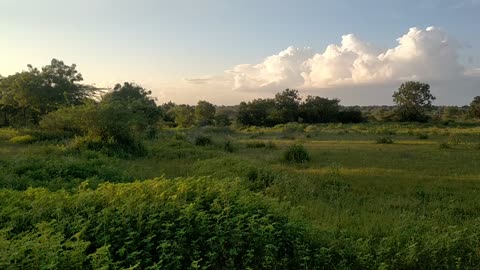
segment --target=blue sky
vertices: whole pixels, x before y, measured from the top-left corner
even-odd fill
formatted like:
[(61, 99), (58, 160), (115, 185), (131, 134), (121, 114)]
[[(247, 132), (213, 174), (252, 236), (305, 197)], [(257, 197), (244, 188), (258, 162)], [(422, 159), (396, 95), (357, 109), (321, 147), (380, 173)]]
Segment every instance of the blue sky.
[[(354, 1), (341, 0), (337, 1), (276, 1), (178, 0), (174, 1), (150, 0), (124, 1), (98, 0), (70, 1), (48, 0), (40, 1), (0, 0), (0, 74), (5, 76), (25, 68), (26, 64), (41, 66), (47, 64), (51, 58), (61, 59), (68, 63), (76, 63), (87, 82), (105, 86), (118, 81), (136, 81), (153, 90), (160, 102), (169, 100), (192, 103), (199, 99), (211, 100), (216, 103), (235, 104), (241, 100), (268, 95), (283, 87), (297, 87), (303, 92), (329, 96), (338, 96), (348, 104), (383, 104), (391, 102), (391, 89), (385, 86), (397, 83), (396, 72), (379, 85), (377, 80), (361, 78), (361, 86), (353, 74), (351, 80), (334, 80), (338, 74), (330, 74), (327, 82), (324, 73), (310, 76), (314, 83), (294, 82), (276, 71), (266, 76), (264, 71), (271, 69), (263, 62), (267, 57), (277, 55), (291, 46), (300, 48), (309, 47), (314, 52), (301, 63), (310, 63), (314, 53), (323, 54), (329, 44), (341, 45), (343, 35), (352, 33), (366, 44), (375, 44), (379, 55), (399, 45), (397, 39), (407, 34), (412, 26), (426, 33), (427, 26), (436, 26), (454, 42), (457, 63), (470, 73), (476, 74), (480, 65), (480, 36), (477, 29), (480, 24), (480, 0)], [(423, 76), (426, 72), (418, 71), (412, 78), (426, 78), (434, 85), (448, 85), (455, 81), (468, 82), (462, 91), (439, 89), (439, 103), (463, 104), (472, 99), (475, 92), (476, 78), (453, 77), (448, 83), (439, 83), (434, 76)], [(326, 65), (324, 60), (317, 58), (317, 69), (337, 68), (337, 64)], [(225, 71), (234, 70), (241, 64), (250, 64), (248, 71), (242, 69), (226, 75)], [(377, 91), (357, 90), (373, 83)], [(192, 84), (184, 78), (203, 79), (201, 84)], [(431, 55), (437, 64), (440, 56)], [(243, 79), (238, 88), (238, 79), (241, 74)], [(249, 68), (261, 64), (266, 68)], [(350, 49), (344, 46), (341, 51), (346, 53)], [(382, 95), (377, 94), (382, 88), (386, 88)], [(379, 99), (366, 98), (369, 94)], [(277, 65), (282, 71), (286, 67)], [(290, 54), (303, 54), (296, 51)], [(398, 69), (405, 70), (405, 65)]]

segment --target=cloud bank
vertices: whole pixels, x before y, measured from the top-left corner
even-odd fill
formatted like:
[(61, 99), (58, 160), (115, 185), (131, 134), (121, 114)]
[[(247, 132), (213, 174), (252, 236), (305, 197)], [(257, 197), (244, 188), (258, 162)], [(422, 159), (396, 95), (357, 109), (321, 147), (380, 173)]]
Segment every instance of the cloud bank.
[[(380, 84), (391, 84), (406, 80), (441, 81), (455, 80), (473, 74), (458, 62), (459, 43), (440, 28), (429, 27), (425, 29), (410, 28), (407, 33), (397, 39), (398, 44), (394, 48), (380, 49), (352, 34), (344, 35), (340, 44), (329, 45), (322, 53), (316, 53), (310, 48), (300, 48), (290, 47), (280, 53), (265, 58), (261, 63), (238, 65), (226, 71), (222, 77), (223, 82), (228, 84), (230, 88), (241, 91), (258, 90), (276, 90), (284, 88), (313, 89), (347, 87)], [(219, 75), (208, 80), (204, 77), (198, 80), (190, 79), (191, 83), (208, 83), (219, 79)]]

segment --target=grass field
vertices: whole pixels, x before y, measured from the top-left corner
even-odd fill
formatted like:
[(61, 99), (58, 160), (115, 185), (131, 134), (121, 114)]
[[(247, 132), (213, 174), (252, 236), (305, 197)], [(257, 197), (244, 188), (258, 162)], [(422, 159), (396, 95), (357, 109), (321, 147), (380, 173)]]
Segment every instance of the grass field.
[[(215, 181), (239, 181), (254, 192), (288, 205), (288, 217), (305, 225), (314, 239), (327, 249), (317, 253), (338, 254), (328, 259), (339, 268), (434, 268), (477, 268), (480, 258), (480, 127), (472, 125), (450, 127), (414, 124), (313, 125), (290, 124), (271, 128), (254, 128), (235, 130), (225, 128), (175, 129), (162, 130), (157, 138), (146, 142), (148, 153), (146, 157), (130, 158), (109, 157), (94, 151), (77, 152), (70, 149), (67, 140), (32, 142), (12, 139), (21, 136), (25, 130), (0, 129), (0, 185), (4, 188), (24, 190), (28, 187), (45, 187), (53, 191), (63, 189), (74, 191), (84, 182), (94, 189), (102, 182), (129, 182), (163, 176), (167, 178), (207, 176)], [(310, 154), (311, 161), (299, 164), (291, 164), (282, 159), (284, 150), (294, 144), (302, 144)], [(212, 138), (212, 144), (201, 146), (194, 144), (194, 137), (200, 135)], [(378, 143), (381, 138), (391, 139), (390, 143)]]

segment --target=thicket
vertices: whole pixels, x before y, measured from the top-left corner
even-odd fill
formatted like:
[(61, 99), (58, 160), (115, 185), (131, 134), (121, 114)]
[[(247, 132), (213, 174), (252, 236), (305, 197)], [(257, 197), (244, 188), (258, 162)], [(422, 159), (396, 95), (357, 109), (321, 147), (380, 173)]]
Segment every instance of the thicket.
[(3, 189), (0, 194), (0, 269), (129, 269), (133, 268), (144, 269), (287, 269), (313, 268), (316, 245), (309, 237), (304, 227), (288, 219), (284, 213), (283, 206), (268, 198), (246, 191), (235, 181), (215, 181), (208, 178), (170, 180), (162, 179), (126, 184), (105, 184), (93, 191), (86, 187), (72, 194), (63, 191), (51, 192), (44, 189), (32, 189), (22, 192)]

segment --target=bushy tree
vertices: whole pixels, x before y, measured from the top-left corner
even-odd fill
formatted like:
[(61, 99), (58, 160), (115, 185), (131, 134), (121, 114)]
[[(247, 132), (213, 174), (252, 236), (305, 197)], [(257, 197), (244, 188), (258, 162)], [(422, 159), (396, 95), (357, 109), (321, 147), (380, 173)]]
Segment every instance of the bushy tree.
[(427, 117), (426, 113), (432, 106), (432, 102), (436, 99), (430, 92), (430, 88), (429, 84), (419, 82), (409, 81), (408, 82), (402, 83), (398, 91), (394, 92), (393, 97), (393, 101), (397, 104), (398, 108), (398, 113), (401, 121), (426, 121)]
[(213, 124), (213, 123), (215, 116), (216, 109), (214, 105), (206, 101), (199, 101), (195, 107), (195, 113), (194, 111), (195, 116), (195, 120), (196, 124), (200, 126), (204, 126)]
[(155, 99), (151, 97), (151, 91), (150, 91), (134, 83), (126, 82), (122, 85), (118, 84), (108, 93), (103, 96), (100, 103), (105, 104), (117, 103), (124, 107), (124, 109), (129, 110), (134, 114), (147, 121), (138, 122), (146, 125), (140, 125), (136, 128), (140, 130), (145, 129), (149, 126), (154, 126), (157, 122), (160, 116), (160, 110), (155, 103)]
[(250, 102), (241, 102), (239, 106), (237, 117), (237, 121), (241, 124), (247, 126), (272, 126), (276, 124), (275, 120), (273, 118), (273, 114), (275, 110), (275, 101), (272, 99), (256, 99)]
[(92, 150), (105, 150), (111, 153), (143, 154), (143, 148), (137, 139), (140, 135), (137, 126), (146, 126), (148, 121), (144, 115), (135, 113), (119, 102), (109, 102), (107, 103), (94, 103), (70, 107), (64, 107), (48, 114), (44, 117), (40, 123), (40, 127), (49, 131), (59, 131), (64, 133), (78, 136), (77, 143), (77, 147), (85, 147)]
[(35, 124), (38, 123), (40, 117), (62, 106), (82, 104), (86, 100), (94, 95), (98, 89), (92, 86), (80, 84), (83, 78), (77, 70), (75, 63), (70, 66), (66, 65), (61, 61), (53, 59), (50, 64), (40, 69), (28, 65), (28, 69), (2, 79), (0, 82), (0, 102), (3, 113), (4, 122), (9, 124), (8, 114), (16, 115), (20, 113), (24, 125), (31, 121)]
[(298, 121), (299, 113), (300, 102), (301, 98), (300, 98), (297, 90), (292, 89), (287, 89), (282, 92), (275, 95), (275, 111), (273, 116), (277, 121), (279, 123), (283, 123), (294, 122)]
[(470, 110), (472, 115), (477, 118), (480, 118), (480, 96), (476, 96), (472, 102), (471, 102), (470, 106)]
[(324, 123), (331, 122), (335, 121), (340, 110), (339, 99), (332, 99), (324, 98), (316, 96), (308, 96), (305, 101), (301, 104), (300, 109), (300, 116), (304, 122), (309, 123)]
[(183, 105), (178, 105), (171, 109), (172, 114), (173, 112), (175, 124), (180, 127), (189, 127), (193, 125), (194, 123), (194, 110), (191, 106), (182, 104)]

